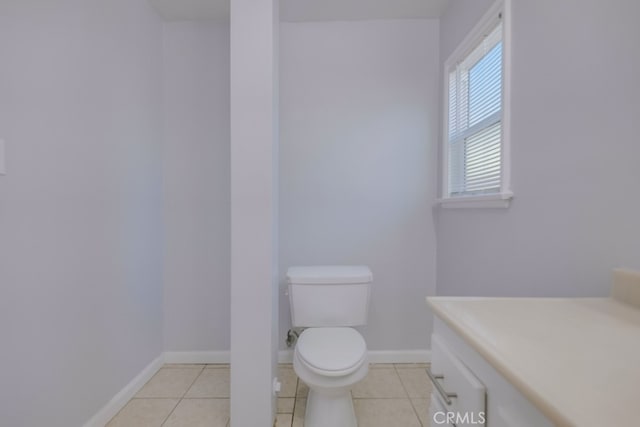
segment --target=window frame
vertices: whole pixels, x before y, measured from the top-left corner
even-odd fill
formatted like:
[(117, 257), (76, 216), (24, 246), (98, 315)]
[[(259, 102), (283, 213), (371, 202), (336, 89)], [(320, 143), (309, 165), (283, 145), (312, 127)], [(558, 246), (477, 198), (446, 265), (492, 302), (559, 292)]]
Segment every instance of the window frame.
[[(511, 0), (497, 0), (487, 11), (474, 27), (444, 63), (443, 72), (443, 106), (442, 158), (441, 177), (442, 181), (441, 198), (437, 200), (443, 208), (508, 208), (513, 195), (510, 185), (511, 177), (510, 131), (511, 57)], [(486, 194), (470, 195), (451, 195), (449, 185), (449, 158), (450, 154), (449, 139), (449, 74), (462, 60), (466, 58), (483, 39), (485, 35), (495, 27), (497, 15), (501, 15), (502, 27), (502, 71), (501, 140), (501, 184), (499, 192)]]

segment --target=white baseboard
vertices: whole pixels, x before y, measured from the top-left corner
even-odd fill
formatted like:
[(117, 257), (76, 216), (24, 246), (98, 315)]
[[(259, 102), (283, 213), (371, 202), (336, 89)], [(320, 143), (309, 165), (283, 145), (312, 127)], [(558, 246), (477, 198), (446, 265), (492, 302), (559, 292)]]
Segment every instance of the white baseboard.
[[(431, 354), (430, 350), (407, 350), (377, 351), (373, 350), (368, 352), (370, 363), (428, 363), (431, 359)], [(293, 350), (280, 350), (278, 356), (278, 363), (292, 363), (293, 359)]]
[(388, 351), (369, 351), (369, 363), (429, 363), (431, 359), (431, 350), (410, 350)]
[(193, 352), (164, 352), (164, 363), (185, 364), (226, 364), (230, 363), (230, 351), (197, 351)]
[(120, 391), (97, 413), (87, 422), (84, 425), (84, 427), (104, 427), (127, 403), (146, 383), (162, 366), (164, 362), (162, 355), (155, 359), (148, 365)]
[(278, 363), (283, 363), (288, 364), (293, 363), (293, 350), (280, 350), (278, 353)]
[[(230, 363), (230, 351), (202, 351), (200, 352), (164, 352), (164, 363), (187, 364), (226, 364)], [(380, 351), (369, 351), (369, 359), (370, 363), (426, 363), (430, 361), (430, 350), (402, 350)], [(278, 353), (278, 363), (292, 363), (293, 359), (293, 350), (280, 350)]]

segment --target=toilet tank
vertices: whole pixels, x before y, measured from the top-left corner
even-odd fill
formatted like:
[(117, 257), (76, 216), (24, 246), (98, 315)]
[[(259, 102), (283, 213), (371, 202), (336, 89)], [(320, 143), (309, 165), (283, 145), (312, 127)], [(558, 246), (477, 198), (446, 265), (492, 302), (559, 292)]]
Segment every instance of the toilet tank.
[(288, 289), (292, 320), (292, 326), (297, 327), (328, 327), (365, 325), (367, 321), (372, 278), (372, 271), (367, 266), (305, 266), (303, 267), (290, 267), (287, 272)]

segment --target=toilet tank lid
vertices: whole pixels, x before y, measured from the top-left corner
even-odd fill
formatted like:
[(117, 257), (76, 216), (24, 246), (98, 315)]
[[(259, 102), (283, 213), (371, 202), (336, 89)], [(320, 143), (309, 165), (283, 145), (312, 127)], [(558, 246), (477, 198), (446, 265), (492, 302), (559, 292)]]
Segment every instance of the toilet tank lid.
[(291, 284), (347, 284), (370, 283), (373, 279), (371, 270), (366, 266), (337, 266), (302, 266), (290, 267), (287, 272), (287, 281)]

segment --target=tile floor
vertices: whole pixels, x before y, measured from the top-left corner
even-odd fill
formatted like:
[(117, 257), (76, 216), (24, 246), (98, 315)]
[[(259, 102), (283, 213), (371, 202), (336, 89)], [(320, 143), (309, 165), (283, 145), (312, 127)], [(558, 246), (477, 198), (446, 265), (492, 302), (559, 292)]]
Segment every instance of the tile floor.
[[(229, 427), (229, 365), (172, 365), (164, 366), (106, 426), (109, 427)], [(428, 402), (431, 390), (424, 364), (375, 364), (370, 366), (369, 375), (352, 390), (354, 405), (360, 427), (429, 427), (428, 412)], [(291, 365), (280, 365), (280, 378), (282, 389), (278, 399), (277, 427), (303, 427), (304, 413), (308, 388), (295, 374)]]

